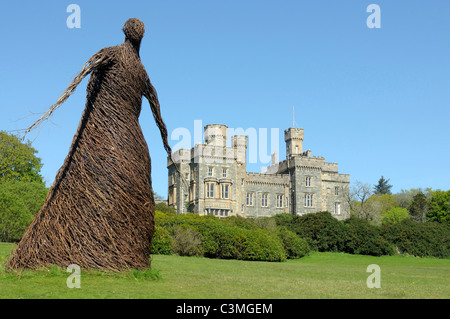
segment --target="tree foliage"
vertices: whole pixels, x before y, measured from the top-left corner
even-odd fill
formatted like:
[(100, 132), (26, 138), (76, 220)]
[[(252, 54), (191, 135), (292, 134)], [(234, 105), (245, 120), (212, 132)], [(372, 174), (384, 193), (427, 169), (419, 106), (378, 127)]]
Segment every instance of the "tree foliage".
[(408, 209), (413, 220), (419, 222), (423, 222), (426, 220), (426, 216), (428, 211), (428, 206), (429, 206), (427, 197), (426, 196), (423, 192), (419, 192), (413, 197)]
[(382, 223), (398, 223), (405, 219), (409, 218), (410, 216), (408, 210), (404, 208), (400, 207), (392, 207), (382, 215)]
[(19, 241), (28, 225), (44, 203), (48, 191), (43, 182), (26, 182), (14, 180), (12, 181), (0, 181), (0, 241)]
[(41, 159), (36, 156), (37, 151), (31, 146), (31, 142), (23, 143), (20, 140), (17, 136), (9, 134), (3, 131), (0, 131), (0, 181), (7, 181), (13, 180), (24, 181), (35, 181), (42, 182), (42, 176), (39, 174), (42, 167)]
[(381, 177), (378, 182), (378, 184), (374, 185), (374, 192), (376, 195), (391, 194), (391, 191), (392, 185), (389, 184), (389, 179), (386, 180), (383, 175)]
[(426, 216), (428, 220), (443, 223), (450, 223), (450, 190), (446, 191), (436, 190), (431, 193), (431, 198), (429, 202), (429, 206), (428, 211)]

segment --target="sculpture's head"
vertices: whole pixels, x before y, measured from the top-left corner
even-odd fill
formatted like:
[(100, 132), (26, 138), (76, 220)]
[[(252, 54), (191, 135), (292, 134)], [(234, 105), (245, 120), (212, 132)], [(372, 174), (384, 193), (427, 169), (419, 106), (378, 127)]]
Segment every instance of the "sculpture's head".
[(145, 29), (144, 23), (140, 20), (136, 18), (131, 18), (126, 21), (123, 27), (123, 31), (127, 39), (134, 43), (139, 43), (142, 39), (144, 35)]

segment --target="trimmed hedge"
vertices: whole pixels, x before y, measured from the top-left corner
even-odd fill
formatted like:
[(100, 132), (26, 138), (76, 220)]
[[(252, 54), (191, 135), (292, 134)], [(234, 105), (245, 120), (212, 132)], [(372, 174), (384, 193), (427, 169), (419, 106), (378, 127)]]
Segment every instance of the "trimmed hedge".
[[(270, 218), (250, 219), (239, 217), (230, 217), (222, 219), (212, 216), (200, 216), (191, 214), (183, 215), (168, 215), (157, 211), (156, 216), (156, 229), (153, 241), (153, 253), (166, 254), (177, 253), (183, 255), (200, 255), (211, 258), (269, 261), (282, 261), (286, 259), (300, 258), (308, 254), (311, 250), (324, 252), (328, 251), (377, 256), (390, 255), (397, 253), (418, 256), (431, 256), (441, 258), (450, 258), (450, 225), (432, 222), (420, 223), (407, 219), (397, 223), (387, 223), (377, 227), (365, 220), (355, 217), (342, 221), (337, 220), (329, 212), (321, 212), (298, 216), (287, 214), (280, 214)], [(191, 229), (182, 236), (177, 235), (177, 229)], [(178, 246), (183, 242), (182, 249)]]
[(421, 257), (429, 256), (441, 258), (450, 258), (450, 226), (447, 224), (434, 222), (420, 223), (407, 219), (395, 224), (386, 224), (381, 226), (381, 233), (384, 238), (393, 244), (398, 252), (402, 254), (406, 254)]
[(331, 216), (327, 211), (300, 216), (295, 216), (287, 214), (282, 214), (274, 216), (279, 226), (283, 226), (303, 237), (310, 245), (312, 249), (319, 251), (337, 251), (355, 254), (374, 255), (372, 256), (391, 255), (395, 253), (406, 254), (421, 257), (427, 256), (441, 258), (450, 258), (450, 226), (444, 223), (431, 222), (421, 223), (408, 219), (395, 223), (387, 223), (380, 226), (375, 226), (363, 219), (352, 217), (343, 221), (339, 221)]
[[(153, 254), (161, 251), (161, 247), (164, 241), (160, 233), (167, 232), (171, 236), (171, 253), (185, 254), (190, 255), (201, 255), (212, 258), (250, 260), (269, 261), (282, 261), (286, 259), (286, 255), (284, 249), (282, 240), (274, 233), (257, 227), (242, 220), (221, 220), (213, 216), (201, 216), (190, 214), (183, 215), (169, 216), (161, 212), (156, 212), (156, 228), (165, 229), (163, 231), (159, 230), (155, 233)], [(179, 247), (180, 238), (177, 237), (177, 230), (181, 227), (196, 232), (199, 243), (197, 253), (187, 254)], [(239, 227), (235, 222), (242, 223)]]

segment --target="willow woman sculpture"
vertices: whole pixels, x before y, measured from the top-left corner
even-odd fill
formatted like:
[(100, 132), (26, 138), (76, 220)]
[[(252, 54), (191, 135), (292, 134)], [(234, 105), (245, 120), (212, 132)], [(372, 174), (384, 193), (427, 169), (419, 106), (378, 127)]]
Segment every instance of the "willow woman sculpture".
[(67, 99), (84, 77), (91, 73), (87, 88), (87, 99), (80, 123), (67, 156), (55, 179), (45, 203), (26, 231), (7, 264), (10, 268), (34, 268), (51, 264), (66, 266), (76, 264), (82, 267), (114, 270), (126, 268), (145, 268), (150, 266), (151, 241), (154, 230), (154, 203), (151, 179), (151, 161), (147, 145), (138, 121), (143, 95), (148, 99), (152, 112), (160, 131), (166, 151), (170, 156), (171, 150), (167, 140), (167, 129), (161, 117), (157, 95), (140, 60), (139, 51), (145, 28), (141, 20), (133, 18), (124, 23), (125, 42), (121, 45), (102, 49), (89, 59), (64, 93), (42, 118), (30, 127), (27, 132), (36, 127)]

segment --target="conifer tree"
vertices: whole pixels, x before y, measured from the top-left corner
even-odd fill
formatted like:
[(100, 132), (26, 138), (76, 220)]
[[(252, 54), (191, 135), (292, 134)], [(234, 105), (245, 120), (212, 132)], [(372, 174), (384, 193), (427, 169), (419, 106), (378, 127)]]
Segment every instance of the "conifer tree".
[(383, 175), (381, 177), (378, 182), (378, 184), (374, 185), (374, 194), (376, 195), (391, 194), (391, 191), (392, 185), (389, 184), (389, 179), (386, 180)]

